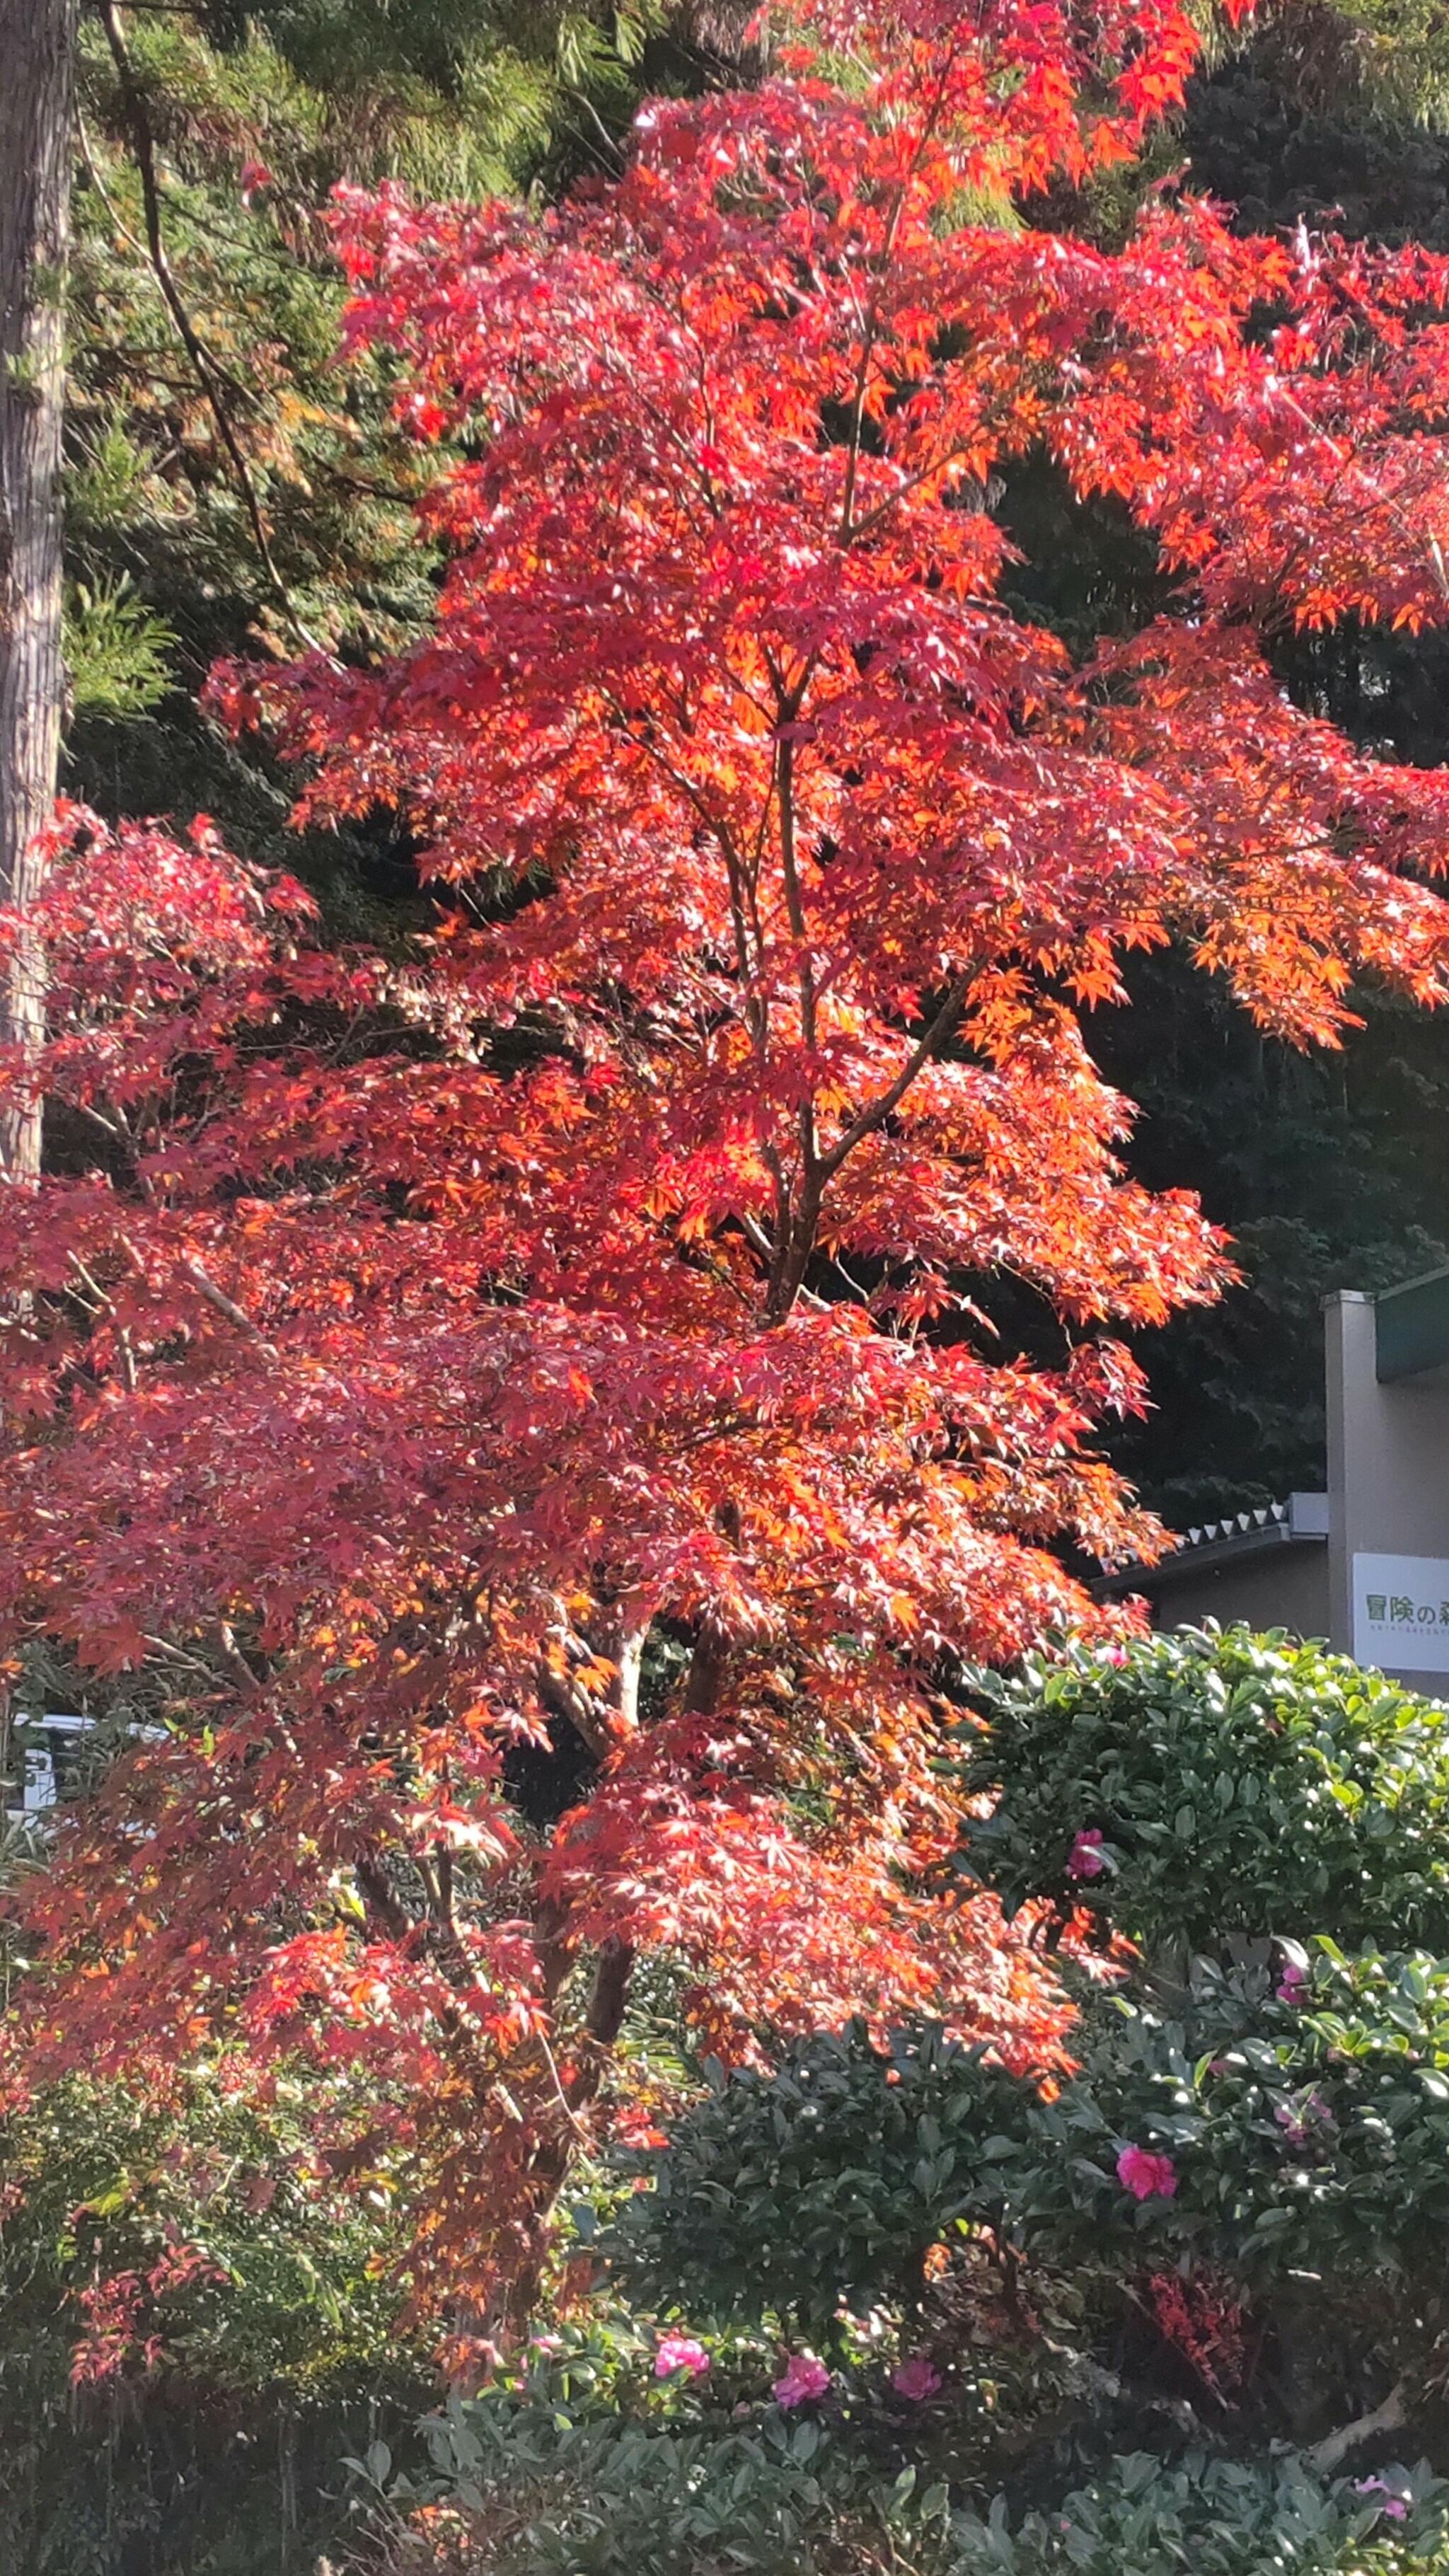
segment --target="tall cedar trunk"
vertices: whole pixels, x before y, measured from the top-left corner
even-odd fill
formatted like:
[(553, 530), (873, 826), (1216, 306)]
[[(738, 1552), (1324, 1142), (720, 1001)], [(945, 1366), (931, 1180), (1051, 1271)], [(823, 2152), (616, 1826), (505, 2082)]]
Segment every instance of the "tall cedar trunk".
[[(63, 282), (67, 248), (76, 0), (0, 0), (0, 488), (0, 901), (32, 902), (39, 887), (39, 861), (33, 844), (55, 797), (63, 697), (60, 463), (63, 410)], [(0, 1041), (35, 1045), (43, 1034), (44, 988), (39, 956), (23, 952), (0, 982)], [(22, 1180), (35, 1178), (41, 1157), (39, 1108), (0, 1114), (0, 1173)]]

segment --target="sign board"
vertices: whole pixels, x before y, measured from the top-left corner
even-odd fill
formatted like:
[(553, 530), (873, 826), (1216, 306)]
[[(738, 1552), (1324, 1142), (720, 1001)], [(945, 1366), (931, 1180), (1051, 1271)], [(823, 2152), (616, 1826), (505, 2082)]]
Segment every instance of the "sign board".
[(1356, 1552), (1352, 1561), (1353, 1655), (1357, 1662), (1394, 1672), (1449, 1673), (1449, 1559)]

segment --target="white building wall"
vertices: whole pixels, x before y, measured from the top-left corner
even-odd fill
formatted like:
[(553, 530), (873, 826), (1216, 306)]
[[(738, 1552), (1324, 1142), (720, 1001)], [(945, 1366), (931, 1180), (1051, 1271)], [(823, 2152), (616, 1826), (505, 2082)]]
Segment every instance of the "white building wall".
[[(1340, 1291), (1326, 1305), (1330, 1637), (1335, 1646), (1433, 1696), (1449, 1694), (1449, 1389), (1418, 1378), (1385, 1385), (1378, 1380), (1375, 1303), (1367, 1293)], [(1383, 1614), (1368, 1622), (1368, 1604), (1382, 1604)]]

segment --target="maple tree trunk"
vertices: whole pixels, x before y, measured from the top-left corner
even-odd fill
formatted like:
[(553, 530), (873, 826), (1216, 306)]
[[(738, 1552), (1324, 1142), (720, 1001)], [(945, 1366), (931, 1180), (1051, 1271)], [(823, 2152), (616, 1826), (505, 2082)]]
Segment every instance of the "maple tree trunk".
[[(63, 288), (67, 248), (76, 0), (0, 0), (0, 487), (0, 901), (29, 904), (38, 890), (41, 863), (34, 844), (55, 800), (64, 693), (60, 479), (64, 384)], [(44, 979), (38, 954), (23, 949), (0, 985), (0, 1042), (35, 1045), (43, 1035)], [(0, 1174), (32, 1180), (40, 1169), (39, 1103), (0, 1113)]]
[[(557, 2105), (558, 2113), (532, 2159), (524, 2222), (529, 2251), (505, 2284), (489, 2323), (515, 2339), (526, 2335), (542, 2293), (552, 2241), (554, 2213), (575, 2157), (579, 2135), (577, 2117), (597, 2095), (624, 2021), (636, 1955), (631, 1944), (612, 1936), (599, 1949), (572, 2077)], [(731, 1641), (717, 1622), (707, 1617), (701, 1624), (685, 1685), (684, 1704), (692, 1713), (709, 1715), (719, 1706), (731, 1659)], [(633, 1702), (637, 1697), (637, 1677), (646, 1628), (628, 1633), (620, 1657), (620, 1685)], [(558, 1982), (566, 1971), (566, 1951), (557, 1938), (558, 1924), (550, 1923), (550, 1935), (540, 1942)], [(727, 1513), (732, 1536), (738, 1536), (738, 1513)]]
[(558, 2085), (556, 2069), (550, 2069), (556, 2092), (530, 2158), (517, 2218), (521, 2254), (496, 2287), (494, 2298), (482, 2321), (486, 2331), (512, 2344), (525, 2339), (541, 2300), (553, 2242), (556, 2207), (571, 2170), (581, 2135), (580, 2117), (597, 2096), (624, 2021), (636, 1953), (631, 1944), (612, 1935), (599, 1948), (582, 2026), (575, 2038), (575, 2061), (566, 2085)]

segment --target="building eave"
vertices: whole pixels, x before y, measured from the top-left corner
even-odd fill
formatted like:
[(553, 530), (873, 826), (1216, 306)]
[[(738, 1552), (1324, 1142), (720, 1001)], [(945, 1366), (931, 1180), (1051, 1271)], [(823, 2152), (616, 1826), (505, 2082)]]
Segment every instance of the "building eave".
[(1159, 1592), (1179, 1582), (1289, 1548), (1326, 1548), (1328, 1541), (1327, 1497), (1316, 1493), (1290, 1496), (1289, 1501), (1232, 1516), (1188, 1531), (1181, 1544), (1153, 1565), (1137, 1561), (1095, 1579), (1088, 1587), (1095, 1599), (1109, 1600), (1140, 1592)]

